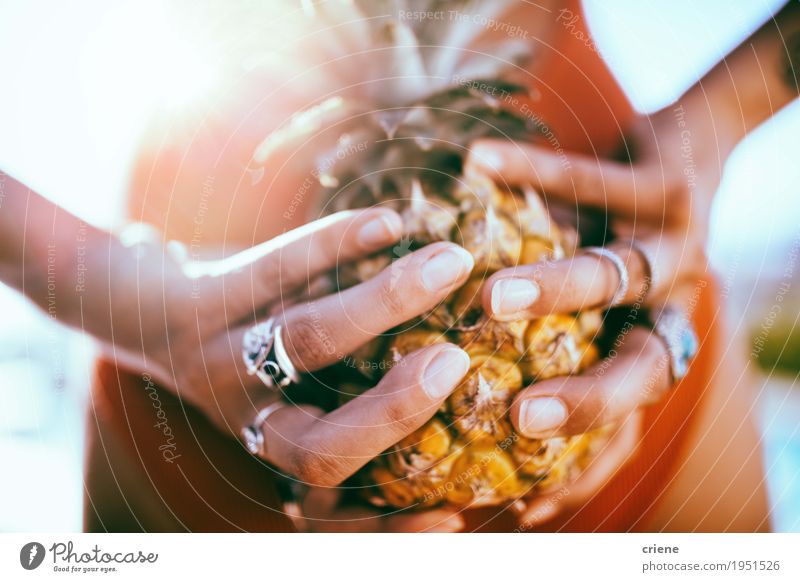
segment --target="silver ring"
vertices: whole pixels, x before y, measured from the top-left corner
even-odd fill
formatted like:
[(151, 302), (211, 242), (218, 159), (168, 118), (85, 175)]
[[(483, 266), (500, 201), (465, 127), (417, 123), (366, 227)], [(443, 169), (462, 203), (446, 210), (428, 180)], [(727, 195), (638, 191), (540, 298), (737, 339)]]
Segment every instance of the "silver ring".
[(282, 332), (282, 326), (278, 325), (275, 329), (275, 341), (273, 347), (278, 368), (277, 373), (284, 373), (284, 378), (276, 381), (280, 387), (285, 387), (292, 383), (298, 383), (300, 380), (299, 374), (291, 361), (283, 343)]
[(282, 337), (282, 326), (276, 325), (274, 317), (247, 330), (243, 338), (242, 355), (249, 375), (255, 375), (271, 390), (277, 392), (293, 383), (298, 383), (300, 379), (299, 375), (288, 355)]
[(588, 247), (584, 249), (586, 254), (591, 254), (601, 258), (605, 258), (612, 262), (619, 275), (619, 283), (618, 288), (609, 302), (609, 307), (614, 307), (622, 303), (627, 295), (630, 279), (626, 265), (620, 256), (616, 253), (605, 247)]
[(266, 443), (263, 431), (263, 426), (271, 415), (281, 409), (287, 406), (284, 401), (278, 400), (260, 410), (255, 417), (252, 423), (246, 426), (241, 430), (240, 434), (247, 450), (254, 455), (265, 459), (267, 454)]
[(656, 286), (660, 277), (655, 259), (651, 252), (639, 241), (635, 239), (628, 239), (619, 243), (627, 245), (632, 249), (638, 252), (642, 258), (645, 264), (645, 280), (646, 286), (642, 295), (639, 300), (643, 302), (644, 300)]
[(242, 355), (247, 368), (248, 374), (252, 375), (256, 373), (266, 360), (274, 342), (274, 318), (271, 318), (266, 321), (258, 324), (252, 328), (248, 329), (243, 338)]
[(667, 347), (673, 384), (677, 383), (686, 376), (692, 359), (696, 354), (699, 348), (699, 341), (691, 323), (682, 311), (668, 305), (663, 308), (658, 316), (652, 323), (652, 328), (656, 335), (660, 337)]

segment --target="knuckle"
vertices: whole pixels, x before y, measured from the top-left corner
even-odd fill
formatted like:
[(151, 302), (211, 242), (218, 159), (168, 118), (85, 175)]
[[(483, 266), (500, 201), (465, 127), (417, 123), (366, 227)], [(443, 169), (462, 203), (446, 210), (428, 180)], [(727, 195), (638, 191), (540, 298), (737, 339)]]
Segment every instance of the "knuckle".
[[(254, 286), (260, 284), (264, 286), (268, 289), (279, 289), (285, 285), (293, 285), (296, 278), (296, 273), (306, 271), (303, 269), (299, 269), (296, 261), (290, 260), (286, 254), (279, 252), (273, 252), (264, 258), (260, 263), (243, 267), (244, 273), (241, 274), (247, 276), (249, 270), (249, 280)], [(250, 301), (250, 293), (246, 293), (246, 300)], [(250, 284), (245, 285), (249, 290)]]
[(419, 425), (419, 417), (406, 402), (407, 398), (400, 398), (390, 397), (384, 404), (384, 420), (388, 430), (391, 430), (394, 435), (398, 435), (401, 438), (414, 431)]
[[(262, 260), (257, 269), (257, 279), (253, 276), (253, 280), (260, 280), (262, 284), (270, 286), (277, 285), (283, 279), (286, 272), (285, 267), (280, 259), (280, 253), (271, 253)], [(243, 267), (246, 269), (251, 269), (254, 267)]]
[[(557, 395), (566, 408), (566, 417), (559, 432), (565, 435), (577, 435), (599, 427), (609, 422), (609, 396), (608, 387), (615, 384), (604, 378), (594, 378), (575, 376), (566, 378), (546, 380), (549, 384), (540, 388), (531, 388), (530, 392), (526, 394), (527, 398)], [(520, 414), (519, 421), (525, 421)]]
[(291, 473), (304, 483), (309, 483), (316, 470), (315, 463), (315, 455), (309, 450), (298, 444), (290, 453), (288, 462)]
[(290, 467), (293, 474), (307, 485), (324, 487), (337, 485), (341, 480), (338, 465), (335, 457), (324, 452), (324, 450), (315, 448), (312, 443), (300, 442), (291, 453)]
[(186, 386), (190, 386), (197, 387), (209, 385), (209, 371), (206, 366), (196, 365), (197, 360), (201, 348), (196, 341), (184, 341), (173, 341), (170, 346), (160, 354), (155, 355), (156, 361), (168, 362), (171, 361), (175, 362), (176, 378)]
[(176, 379), (181, 388), (190, 388), (193, 390), (200, 390), (209, 386), (209, 381), (203, 366), (193, 365), (189, 365), (185, 366), (181, 366), (182, 370), (176, 374)]
[(588, 430), (617, 422), (632, 412), (642, 404), (645, 393), (652, 390), (652, 386), (637, 374), (621, 369), (619, 373), (614, 372), (597, 383), (591, 398), (587, 398), (587, 402), (583, 403), (582, 419)]
[(311, 368), (321, 364), (324, 359), (324, 344), (326, 343), (324, 338), (329, 337), (322, 322), (303, 317), (293, 321), (285, 327), (285, 343), (290, 356), (294, 356), (294, 359), (299, 359), (304, 367)]
[(404, 294), (400, 290), (401, 286), (394, 276), (393, 276), (381, 282), (380, 288), (378, 294), (381, 308), (386, 316), (394, 320), (399, 317), (403, 317), (407, 311), (407, 307), (404, 298)]
[(601, 174), (598, 174), (596, 167), (590, 162), (582, 160), (575, 160), (571, 174), (575, 190), (579, 193), (596, 189), (602, 185), (603, 178)]
[(343, 235), (339, 228), (333, 227), (321, 230), (318, 234), (318, 237), (315, 245), (314, 251), (319, 253), (324, 263), (330, 265), (336, 265), (340, 258), (346, 258), (341, 255), (341, 245)]

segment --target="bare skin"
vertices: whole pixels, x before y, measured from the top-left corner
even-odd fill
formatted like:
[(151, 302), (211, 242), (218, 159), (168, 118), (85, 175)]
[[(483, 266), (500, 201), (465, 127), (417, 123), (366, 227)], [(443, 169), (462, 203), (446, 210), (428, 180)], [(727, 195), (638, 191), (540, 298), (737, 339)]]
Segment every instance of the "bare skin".
[[(495, 171), (500, 179), (510, 183), (531, 182), (548, 195), (575, 204), (605, 208), (615, 220), (615, 226), (623, 236), (639, 238), (659, 263), (659, 288), (647, 294), (650, 305), (681, 302), (683, 288), (691, 287), (705, 268), (703, 252), (712, 197), (719, 182), (724, 160), (740, 139), (796, 96), (796, 89), (787, 84), (780, 36), (770, 24), (734, 53), (672, 107), (642, 120), (631, 139), (637, 143), (638, 156), (632, 164), (570, 156), (572, 172), (564, 173), (549, 151), (521, 144), (476, 144), (470, 163)], [(746, 358), (734, 348), (719, 354), (719, 372), (712, 378), (707, 407), (698, 419), (686, 461), (658, 504), (650, 529), (660, 530), (752, 531), (768, 528), (766, 500), (757, 433), (752, 422), (752, 393), (742, 372)], [(587, 419), (635, 419), (636, 412), (670, 387), (668, 376), (654, 378), (655, 391), (644, 395), (637, 389), (666, 351), (647, 332), (629, 335), (628, 355), (614, 362), (616, 377), (626, 379), (626, 398), (600, 382), (599, 398), (581, 398), (594, 383), (590, 376), (559, 381), (559, 393), (572, 392), (576, 397), (567, 400), (567, 420), (538, 434), (570, 434), (587, 429)], [(536, 268), (496, 274), (486, 287), (485, 308), (493, 312), (493, 286), (502, 278), (527, 277), (541, 287), (539, 297), (526, 314), (606, 305), (617, 286), (617, 271), (605, 261), (584, 257), (551, 266), (553, 277), (541, 278)], [(637, 435), (626, 431), (601, 467), (566, 494), (532, 500), (521, 521), (531, 526), (547, 521), (559, 512), (580, 504), (603, 485), (637, 443)], [(315, 514), (332, 523), (360, 515), (346, 526), (370, 530), (414, 528), (410, 523), (382, 525), (366, 509), (338, 508), (335, 499), (316, 499)], [(239, 168), (247, 166), (247, 157), (268, 129), (249, 124), (237, 132), (242, 158), (231, 161), (230, 184), (238, 187), (241, 181)], [(634, 302), (643, 293), (645, 272), (642, 257), (627, 246), (616, 247), (626, 261), (633, 280), (627, 301)], [(690, 197), (680, 152), (687, 128), (691, 132), (697, 178)], [(541, 383), (521, 394), (511, 417), (520, 431), (530, 430), (522, 416), (523, 401), (555, 391), (555, 384)], [(458, 529), (458, 517), (433, 514), (419, 514), (426, 526)], [(273, 216), (268, 223), (274, 234), (303, 222), (303, 207), (289, 219)], [(291, 204), (292, 191), (276, 192), (269, 202), (281, 208)], [(785, 36), (797, 29), (794, 17), (781, 19), (781, 31)], [(198, 168), (218, 162), (218, 151), (197, 162)], [(195, 183), (186, 180), (184, 190), (170, 181), (172, 189), (189, 194)], [(519, 316), (518, 311), (504, 314), (497, 310), (497, 318)], [(240, 120), (234, 112), (229, 121), (238, 128)], [(565, 286), (574, 290), (570, 295), (558, 292)], [(676, 107), (682, 110), (680, 126), (676, 118)]]
[[(116, 362), (141, 370), (202, 411), (223, 432), (235, 437), (259, 410), (277, 399), (257, 378), (247, 375), (240, 353), (243, 335), (257, 317), (278, 302), (285, 343), (295, 366), (304, 373), (324, 368), (383, 332), (429, 310), (466, 280), (474, 264), (471, 255), (451, 242), (431, 245), (397, 261), (392, 268), (403, 272), (396, 284), (389, 285), (390, 270), (344, 292), (286, 306), (280, 300), (343, 261), (352, 260), (396, 242), (401, 233), (401, 218), (389, 209), (343, 212), (279, 236), (269, 242), (216, 261), (189, 261), (180, 248), (151, 238), (127, 245), (112, 235), (87, 225), (11, 178), (3, 174), (5, 202), (0, 213), (0, 280), (19, 290), (62, 323), (92, 334)], [(327, 414), (315, 407), (286, 407), (268, 418), (266, 459), (310, 485), (331, 486), (341, 482), (382, 451), (426, 422), (467, 372), (470, 358), (455, 345), (441, 344), (415, 352), (396, 365), (374, 389)]]
[[(640, 121), (630, 141), (638, 156), (629, 164), (577, 155), (571, 156), (569, 170), (546, 148), (520, 144), (485, 142), (472, 147), (471, 163), (511, 184), (533, 183), (553, 198), (606, 210), (612, 218), (619, 237), (636, 239), (653, 260), (658, 276), (648, 290), (641, 255), (627, 241), (612, 244), (628, 266), (632, 282), (625, 300), (630, 303), (646, 294), (645, 304), (685, 303), (686, 289), (695, 287), (706, 269), (704, 253), (711, 205), (727, 157), (741, 139), (799, 95), (792, 74), (792, 40), (800, 33), (800, 11), (792, 5), (729, 56), (674, 105)], [(689, 455), (661, 503), (652, 524), (655, 529), (671, 531), (758, 531), (768, 528), (768, 515), (757, 434), (752, 418), (754, 396), (748, 382), (746, 356), (733, 339), (720, 352), (707, 407), (700, 416)], [(608, 304), (620, 279), (612, 263), (596, 257), (583, 256), (570, 260), (497, 272), (484, 289), (484, 307), (501, 320)], [(622, 377), (626, 386), (637, 377), (648, 378), (647, 372), (665, 352), (648, 333), (626, 338), (626, 348), (639, 355), (629, 361), (619, 357), (602, 380), (593, 380), (591, 370), (581, 377), (543, 382), (521, 393), (512, 409), (512, 420), (519, 431), (532, 433), (522, 412), (528, 398), (557, 394), (565, 401), (568, 413), (563, 423), (543, 431), (533, 431), (533, 436), (578, 434), (600, 420), (619, 420), (652, 401), (653, 393), (618, 387)], [(557, 509), (545, 513), (536, 510), (543, 506), (567, 509), (587, 499), (617, 468), (609, 466), (607, 476), (591, 475), (595, 487), (573, 486), (569, 494), (559, 491), (536, 501), (523, 519), (533, 525), (556, 516)], [(519, 299), (504, 313), (502, 301), (492, 300), (499, 292), (498, 282), (516, 277), (534, 284), (538, 290), (534, 303), (519, 310)], [(662, 392), (670, 385), (668, 381), (656, 381)], [(694, 165), (687, 175), (687, 150)]]

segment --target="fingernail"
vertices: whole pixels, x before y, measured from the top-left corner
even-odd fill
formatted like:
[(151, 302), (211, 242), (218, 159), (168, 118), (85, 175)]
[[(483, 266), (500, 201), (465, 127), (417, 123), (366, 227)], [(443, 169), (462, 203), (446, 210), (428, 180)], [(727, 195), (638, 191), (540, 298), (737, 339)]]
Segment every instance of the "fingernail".
[(534, 437), (544, 432), (550, 431), (560, 426), (566, 420), (567, 414), (567, 410), (562, 401), (556, 398), (546, 397), (535, 398), (524, 401), (521, 406), (521, 430), (525, 436)]
[(401, 226), (398, 220), (391, 220), (388, 215), (383, 215), (379, 217), (371, 220), (362, 226), (358, 232), (357, 239), (361, 246), (367, 248), (378, 248), (394, 241), (400, 236)]
[(499, 173), (503, 167), (503, 158), (495, 149), (485, 146), (474, 146), (471, 151), (470, 161), (474, 164), (486, 169), (488, 169)]
[(474, 265), (474, 260), (469, 252), (461, 248), (451, 248), (432, 257), (423, 265), (421, 273), (424, 286), (431, 292), (438, 292), (450, 286), (461, 277), (471, 271)]
[(501, 279), (492, 286), (491, 298), (492, 310), (494, 314), (509, 315), (528, 309), (536, 302), (540, 294), (539, 287), (534, 283), (525, 279), (508, 278), (510, 279)]
[(470, 365), (470, 359), (466, 352), (457, 348), (447, 348), (434, 357), (425, 370), (423, 378), (423, 387), (430, 397), (434, 399), (440, 399), (452, 392), (458, 383), (468, 372)]

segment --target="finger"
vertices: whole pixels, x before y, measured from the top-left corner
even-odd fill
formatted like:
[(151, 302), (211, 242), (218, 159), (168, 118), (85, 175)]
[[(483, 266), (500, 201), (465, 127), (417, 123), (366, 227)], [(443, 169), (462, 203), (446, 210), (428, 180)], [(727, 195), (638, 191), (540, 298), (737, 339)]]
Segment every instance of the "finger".
[(335, 510), (331, 513), (312, 517), (308, 514), (304, 516), (306, 525), (311, 531), (321, 533), (379, 533), (383, 531), (384, 524), (379, 513), (366, 507), (359, 506), (341, 510)]
[(551, 520), (564, 511), (583, 505), (601, 490), (625, 464), (635, 450), (641, 430), (641, 413), (635, 413), (620, 426), (587, 467), (574, 482), (537, 497), (529, 503), (520, 519), (521, 527), (532, 528)]
[(396, 212), (387, 208), (374, 208), (369, 210), (341, 212), (310, 223), (223, 260), (201, 267), (202, 284), (219, 287), (218, 291), (224, 293), (229, 314), (234, 317), (243, 317), (299, 287), (307, 284), (309, 280), (344, 262), (348, 262), (385, 247), (398, 240), (402, 233), (402, 220)]
[(314, 531), (336, 533), (455, 533), (464, 529), (464, 520), (458, 514), (451, 510), (440, 509), (428, 511), (409, 513), (400, 513), (387, 516), (365, 507), (345, 507), (337, 510), (324, 518), (319, 518), (315, 520), (307, 520)]
[(466, 521), (456, 511), (447, 509), (435, 509), (430, 511), (399, 513), (385, 518), (386, 522), (383, 531), (395, 533), (455, 533), (463, 530)]
[[(373, 279), (340, 293), (316, 301), (291, 306), (282, 316), (281, 338), (293, 366), (302, 372), (316, 371), (339, 361), (376, 336), (433, 308), (466, 280), (474, 264), (472, 257), (468, 252), (451, 243), (436, 243), (401, 258)], [(232, 370), (239, 370), (238, 377), (248, 396), (230, 403), (237, 411), (222, 410), (223, 416), (237, 418), (241, 416), (240, 408), (249, 406), (251, 396), (264, 390), (258, 376), (250, 375), (241, 356), (241, 345), (248, 326), (241, 326), (208, 341), (202, 348), (206, 359), (194, 372), (211, 375), (219, 384), (211, 385), (224, 386), (233, 381)]]
[(455, 509), (445, 508), (411, 512), (405, 511), (395, 511), (384, 515), (377, 510), (364, 506), (340, 506), (341, 491), (333, 488), (312, 488), (307, 495), (303, 505), (305, 523), (311, 530), (322, 533), (378, 533), (382, 532), (397, 533), (415, 533), (419, 532), (440, 533), (454, 533), (464, 528), (464, 522)]
[(270, 416), (264, 426), (267, 459), (310, 485), (325, 486), (337, 485), (379, 454), (424, 424), (436, 411), (467, 373), (470, 363), (467, 353), (451, 344), (438, 344), (408, 355), (395, 365), (376, 387), (355, 398), (340, 408), (320, 418), (304, 414), (293, 407), (280, 410)]
[[(510, 321), (540, 317), (552, 313), (567, 313), (597, 307), (607, 307), (616, 297), (622, 281), (619, 267), (608, 258), (594, 254), (585, 253), (568, 259), (544, 262), (501, 270), (491, 276), (484, 285), (482, 300), (485, 310), (494, 318), (501, 321)], [(663, 234), (642, 238), (635, 242), (631, 240), (615, 242), (605, 247), (620, 258), (627, 272), (628, 284), (620, 303), (629, 305), (638, 304), (665, 294), (673, 288), (677, 279), (688, 276), (698, 271), (704, 254), (689, 241), (679, 234)]]
[(561, 504), (563, 508), (572, 508), (583, 504), (608, 483), (632, 456), (640, 440), (643, 416), (642, 411), (638, 410), (629, 416), (615, 431), (609, 440), (599, 451), (575, 482), (568, 486), (568, 494), (564, 498)]
[(536, 498), (529, 503), (524, 512), (519, 519), (520, 525), (518, 529), (523, 532), (551, 521), (559, 515), (562, 511), (561, 502), (562, 496), (566, 495), (566, 490), (560, 489), (558, 492), (545, 495)]
[(299, 531), (310, 531), (322, 533), (366, 533), (379, 531), (380, 524), (378, 520), (376, 511), (363, 506), (354, 507), (351, 512), (339, 508), (343, 490), (333, 487), (329, 488), (311, 487), (303, 499), (302, 508), (302, 527)]
[(553, 378), (535, 384), (522, 391), (515, 399), (510, 412), (512, 423), (523, 435), (535, 438), (576, 435), (624, 419), (639, 407), (658, 401), (671, 385), (670, 362), (665, 343), (653, 332), (642, 327), (632, 327), (625, 337), (621, 339), (619, 348), (612, 350), (607, 358), (597, 363), (584, 374), (561, 378)]
[(378, 335), (432, 309), (455, 289), (466, 281), (475, 263), (469, 252), (451, 243), (435, 243), (397, 260), (376, 277), (342, 292), (316, 301), (292, 306), (283, 315), (283, 340), (290, 358), (299, 371), (311, 371), (323, 368), (342, 359)]
[(466, 166), (497, 176), (500, 181), (515, 185), (530, 184), (546, 193), (568, 202), (597, 207), (613, 212), (646, 219), (661, 219), (680, 191), (679, 185), (673, 181), (667, 182), (664, 172), (658, 166), (639, 168), (629, 164), (573, 153), (557, 153), (544, 146), (493, 140), (482, 140), (473, 145)]

